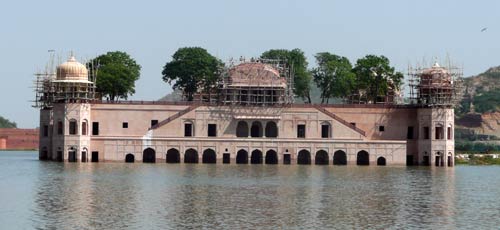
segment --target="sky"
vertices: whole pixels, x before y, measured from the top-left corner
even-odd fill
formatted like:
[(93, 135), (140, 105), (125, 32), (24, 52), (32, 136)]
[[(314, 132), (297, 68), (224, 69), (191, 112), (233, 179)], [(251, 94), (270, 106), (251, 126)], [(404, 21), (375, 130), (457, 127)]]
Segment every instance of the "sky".
[(500, 65), (500, 16), (498, 12), (500, 1), (490, 0), (463, 1), (453, 0), (363, 0), (340, 1), (332, 0), (309, 0), (305, 1), (263, 0), (241, 1), (236, 0), (130, 1), (99, 0), (76, 1), (0, 1), (0, 115), (17, 123), (20, 128), (33, 128), (38, 126), (39, 119), (38, 110), (31, 107), (33, 98), (33, 74), (44, 67), (50, 60), (48, 50), (55, 50), (59, 60), (64, 61), (72, 50), (78, 59), (89, 59), (109, 51), (126, 51), (142, 66), (141, 77), (136, 83), (136, 93), (129, 99), (136, 100), (156, 100), (171, 92), (171, 86), (162, 81), (161, 70), (179, 47), (198, 46), (205, 48), (212, 54), (225, 61), (232, 57), (256, 57), (268, 49), (287, 49), (300, 48), (305, 52), (311, 67), (315, 65), (314, 54), (321, 52), (329, 52), (348, 57), (353, 62), (368, 54), (385, 55), (399, 72), (407, 72), (408, 65), (432, 61), (435, 57), (444, 61), (448, 56), (458, 66), (463, 67), (464, 75), (469, 76), (481, 73), (490, 67)]

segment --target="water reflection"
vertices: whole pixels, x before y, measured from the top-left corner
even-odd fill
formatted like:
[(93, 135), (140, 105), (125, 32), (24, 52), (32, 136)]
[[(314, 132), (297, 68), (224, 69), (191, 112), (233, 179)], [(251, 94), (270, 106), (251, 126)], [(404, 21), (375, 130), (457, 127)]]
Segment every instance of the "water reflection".
[[(294, 228), (312, 229), (351, 228), (368, 229), (405, 228), (495, 228), (500, 226), (500, 220), (491, 217), (499, 215), (500, 180), (497, 176), (500, 172), (500, 167), (411, 168), (401, 167), (379, 167), (292, 165), (260, 165), (148, 164), (103, 163), (91, 164), (64, 164), (31, 160), (26, 152), (24, 157), (0, 158), (1, 192), (0, 201), (3, 205), (0, 220), (5, 223), (16, 223), (18, 228), (31, 229), (194, 229), (202, 228), (219, 229), (261, 228), (265, 229)], [(24, 187), (19, 190), (20, 182)]]

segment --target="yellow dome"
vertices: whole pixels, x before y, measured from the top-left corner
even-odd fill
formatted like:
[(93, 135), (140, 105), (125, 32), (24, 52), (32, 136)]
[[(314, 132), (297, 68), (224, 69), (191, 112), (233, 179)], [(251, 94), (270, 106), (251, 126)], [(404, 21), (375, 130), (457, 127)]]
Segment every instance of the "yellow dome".
[(74, 56), (71, 56), (68, 60), (57, 67), (57, 71), (56, 80), (77, 81), (88, 81), (88, 71), (85, 65), (81, 64), (82, 63), (77, 62)]

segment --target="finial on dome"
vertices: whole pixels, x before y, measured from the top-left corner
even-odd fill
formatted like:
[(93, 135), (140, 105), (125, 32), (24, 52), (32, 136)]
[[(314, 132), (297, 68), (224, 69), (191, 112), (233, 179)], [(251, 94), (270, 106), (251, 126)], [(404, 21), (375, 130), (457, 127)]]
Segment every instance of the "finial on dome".
[(70, 58), (69, 56), (68, 61), (75, 62), (76, 62), (76, 57), (75, 59), (74, 52), (72, 51), (70, 51)]
[(437, 57), (434, 57), (434, 63), (432, 67), (434, 67), (439, 68), (440, 66), (438, 63)]

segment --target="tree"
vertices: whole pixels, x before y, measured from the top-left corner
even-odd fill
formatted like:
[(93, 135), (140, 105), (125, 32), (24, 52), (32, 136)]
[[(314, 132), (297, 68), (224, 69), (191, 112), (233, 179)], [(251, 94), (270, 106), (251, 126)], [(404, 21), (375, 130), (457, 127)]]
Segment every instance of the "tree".
[(294, 84), (293, 89), (296, 96), (300, 97), (304, 100), (307, 100), (308, 103), (311, 103), (310, 89), (311, 79), (311, 75), (307, 68), (308, 64), (304, 54), (300, 49), (287, 50), (285, 49), (273, 49), (263, 52), (260, 58), (267, 59), (276, 59), (285, 60), (289, 65), (293, 67), (292, 72), (293, 70), (294, 76), (293, 75)]
[(164, 82), (171, 84), (174, 82), (173, 89), (181, 89), (187, 96), (188, 101), (192, 101), (194, 93), (198, 92), (198, 89), (209, 90), (216, 85), (220, 77), (220, 74), (223, 64), (220, 60), (213, 56), (204, 49), (199, 47), (185, 47), (177, 50), (172, 57), (174, 59), (170, 62), (167, 62), (162, 72)]
[(0, 117), (0, 128), (17, 128), (17, 124), (14, 122), (12, 122), (5, 118), (1, 116)]
[(367, 100), (376, 103), (378, 96), (387, 94), (389, 88), (393, 88), (395, 90), (399, 90), (403, 80), (404, 75), (400, 72), (396, 72), (394, 68), (390, 66), (389, 59), (384, 56), (369, 55), (357, 60), (356, 64), (352, 71), (356, 74), (356, 80), (355, 91), (359, 94), (365, 93)]
[(140, 74), (141, 66), (137, 64), (135, 60), (130, 57), (127, 53), (119, 51), (113, 51), (99, 56), (89, 62), (98, 65), (94, 67), (91, 66), (91, 71), (97, 71), (97, 78), (96, 83), (97, 91), (109, 100), (114, 101), (120, 98), (127, 99), (129, 95), (133, 95), (135, 92), (135, 81), (139, 80)]
[(355, 76), (352, 70), (352, 66), (350, 62), (346, 57), (342, 57), (334, 54), (331, 54), (327, 52), (322, 52), (324, 53), (319, 53), (315, 56), (318, 66), (312, 70), (314, 80), (319, 89), (321, 89), (321, 96), (322, 100), (321, 103), (328, 102), (329, 98), (334, 97), (345, 98), (352, 89), (354, 84)]

